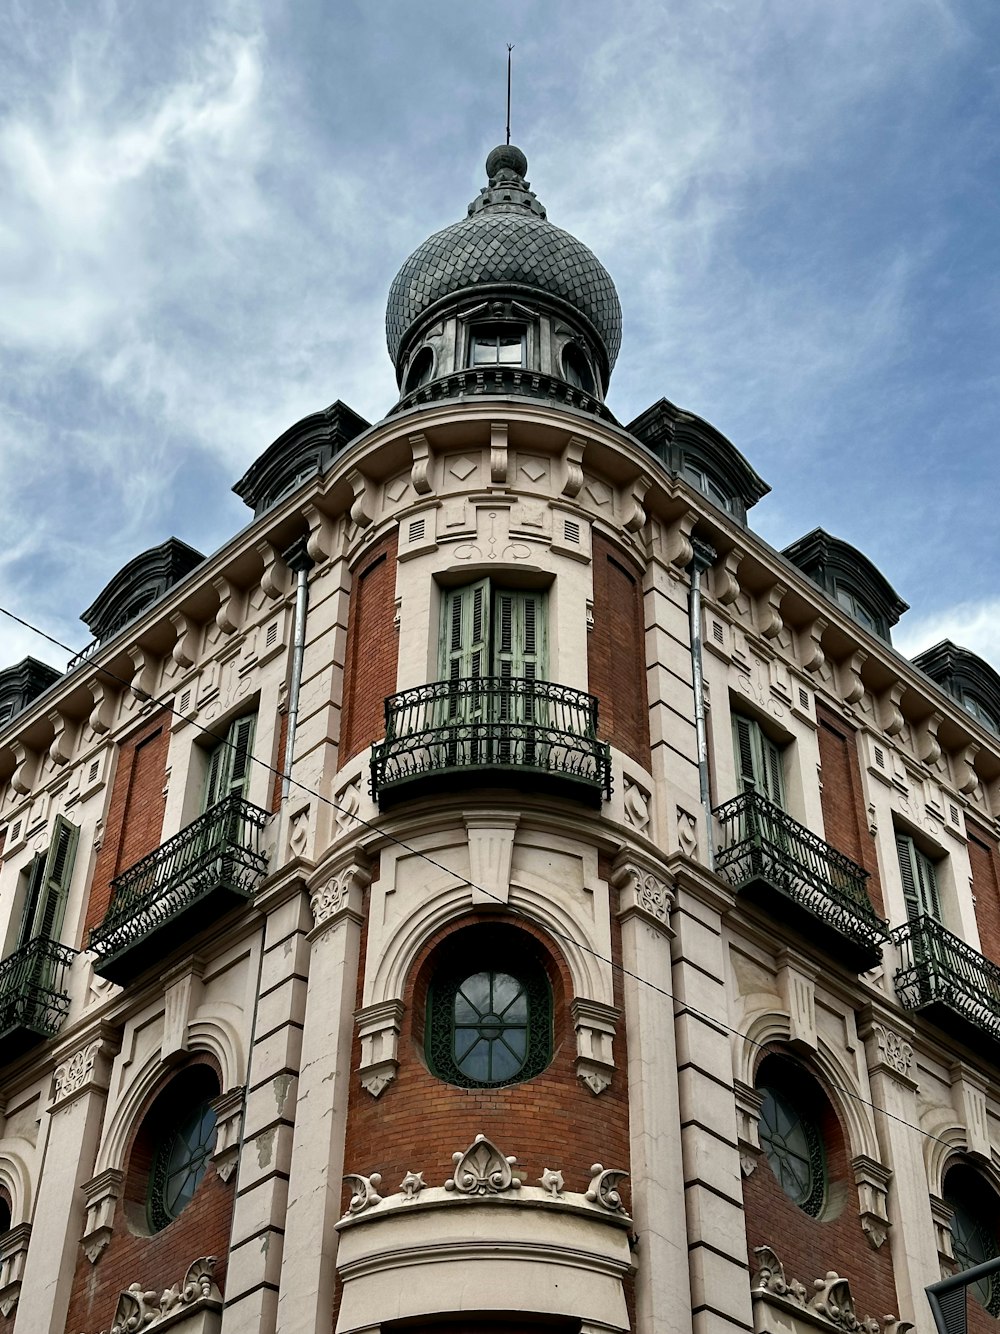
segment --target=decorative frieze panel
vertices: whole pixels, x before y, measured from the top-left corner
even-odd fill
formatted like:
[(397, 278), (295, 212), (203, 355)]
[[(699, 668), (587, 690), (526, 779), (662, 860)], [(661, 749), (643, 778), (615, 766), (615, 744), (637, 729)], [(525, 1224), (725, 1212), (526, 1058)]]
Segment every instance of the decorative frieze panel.
[[(125, 1291), (121, 1293), (109, 1334), (129, 1334), (133, 1331), (155, 1330), (177, 1322), (179, 1317), (189, 1318), (211, 1312), (222, 1312), (222, 1295), (212, 1276), (217, 1261), (216, 1257), (204, 1257), (193, 1262), (183, 1280), (159, 1294), (155, 1291), (143, 1289), (141, 1283), (134, 1283)], [(203, 1325), (191, 1325), (192, 1334), (208, 1328)]]
[(621, 897), (621, 913), (638, 912), (670, 935), (669, 918), (676, 896), (662, 873), (627, 853), (615, 863), (612, 875), (612, 883), (619, 889)]
[(781, 1261), (769, 1246), (753, 1248), (757, 1266), (751, 1280), (751, 1293), (755, 1306), (755, 1329), (770, 1330), (774, 1327), (769, 1319), (758, 1315), (757, 1302), (762, 1301), (775, 1306), (784, 1314), (793, 1318), (788, 1323), (782, 1322), (781, 1328), (795, 1328), (795, 1317), (805, 1317), (805, 1323), (851, 1334), (907, 1334), (914, 1326), (891, 1315), (878, 1320), (868, 1315), (862, 1319), (857, 1314), (848, 1279), (831, 1270), (807, 1286), (797, 1279), (787, 1279)]

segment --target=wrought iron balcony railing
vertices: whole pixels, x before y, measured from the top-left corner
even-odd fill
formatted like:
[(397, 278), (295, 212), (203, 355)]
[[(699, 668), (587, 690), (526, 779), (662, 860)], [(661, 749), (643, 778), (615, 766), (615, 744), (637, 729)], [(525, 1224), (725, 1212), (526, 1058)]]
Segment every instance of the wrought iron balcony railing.
[(69, 1009), (69, 998), (65, 988), (66, 970), (76, 956), (77, 950), (45, 937), (35, 937), (0, 962), (0, 1059), (5, 1061), (25, 1050), (38, 1039), (55, 1035), (59, 1030)]
[(908, 1009), (919, 1010), (934, 1005), (940, 1005), (991, 1038), (1000, 1041), (1000, 968), (929, 915), (921, 915), (892, 930), (889, 938), (899, 951), (899, 966), (895, 975), (896, 991), (901, 1003)]
[(475, 769), (514, 776), (532, 773), (563, 784), (581, 785), (597, 800), (611, 792), (610, 749), (597, 738), (598, 702), (590, 694), (549, 682), (519, 678), (478, 677), (431, 683), (388, 697), (385, 702), (386, 739), (373, 748), (371, 786), (375, 799), (405, 783)]
[(144, 966), (153, 949), (159, 956), (202, 919), (216, 915), (233, 900), (250, 898), (266, 871), (267, 858), (261, 849), (261, 833), (269, 818), (269, 813), (235, 795), (226, 798), (112, 881), (112, 897), (106, 917), (90, 932), (89, 947), (98, 957), (94, 971), (115, 981), (127, 980)]
[(714, 811), (722, 827), (722, 841), (716, 856), (716, 871), (737, 889), (760, 883), (781, 893), (848, 942), (856, 956), (876, 962), (887, 931), (884, 922), (876, 915), (865, 888), (869, 873), (757, 792), (745, 792)]
[(521, 367), (496, 365), (464, 368), (429, 382), (401, 396), (391, 413), (401, 412), (417, 404), (475, 395), (522, 396), (544, 399), (577, 408), (614, 423), (614, 417), (599, 399), (557, 377)]

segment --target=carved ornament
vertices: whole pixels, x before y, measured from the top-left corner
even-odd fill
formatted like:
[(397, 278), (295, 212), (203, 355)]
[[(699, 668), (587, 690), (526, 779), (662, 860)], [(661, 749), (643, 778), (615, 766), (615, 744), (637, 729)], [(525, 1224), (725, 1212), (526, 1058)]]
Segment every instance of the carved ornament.
[(324, 878), (315, 888), (310, 890), (310, 904), (316, 928), (332, 920), (351, 907), (352, 891), (359, 893), (370, 883), (370, 871), (355, 862)]
[(174, 1324), (177, 1314), (193, 1313), (200, 1309), (222, 1310), (222, 1295), (212, 1276), (217, 1261), (216, 1257), (203, 1257), (193, 1262), (182, 1281), (158, 1294), (151, 1290), (143, 1290), (141, 1284), (135, 1283), (121, 1293), (109, 1334), (131, 1334), (136, 1331), (154, 1330), (169, 1318)]
[(422, 1172), (416, 1172), (408, 1171), (400, 1184), (399, 1191), (405, 1200), (416, 1200), (419, 1194), (426, 1186)]
[(883, 1064), (895, 1073), (909, 1078), (914, 1054), (912, 1045), (904, 1038), (891, 1029), (880, 1023), (874, 1023), (872, 1028)]
[(509, 1189), (520, 1189), (521, 1181), (513, 1175), (512, 1168), (516, 1163), (516, 1157), (502, 1155), (493, 1143), (481, 1132), (470, 1147), (463, 1152), (456, 1152), (452, 1157), (454, 1168), (453, 1176), (445, 1182), (445, 1189), (468, 1195), (487, 1195), (498, 1194)]
[(345, 1216), (358, 1214), (379, 1203), (382, 1197), (378, 1193), (377, 1188), (381, 1183), (382, 1178), (380, 1173), (375, 1172), (367, 1176), (356, 1174), (345, 1174), (344, 1180), (351, 1184), (352, 1193)]
[(591, 1180), (585, 1195), (585, 1199), (602, 1206), (609, 1211), (623, 1214), (627, 1213), (617, 1184), (627, 1178), (629, 1174), (623, 1170), (615, 1169), (605, 1169), (602, 1164), (598, 1163), (591, 1166)]
[(891, 1315), (880, 1321), (870, 1316), (861, 1319), (857, 1315), (848, 1280), (831, 1271), (813, 1281), (810, 1288), (796, 1279), (787, 1280), (781, 1262), (770, 1246), (754, 1247), (757, 1266), (751, 1281), (752, 1297), (778, 1299), (779, 1303), (792, 1308), (799, 1307), (831, 1328), (851, 1334), (907, 1334), (914, 1326)]
[(623, 902), (623, 908), (634, 907), (663, 926), (667, 926), (674, 901), (674, 895), (664, 878), (652, 870), (634, 861), (625, 860), (615, 866), (611, 880), (624, 895), (631, 898), (631, 903)]
[(93, 1072), (100, 1046), (100, 1041), (95, 1041), (72, 1055), (64, 1062), (56, 1067), (53, 1078), (53, 1101), (59, 1101), (81, 1090), (87, 1083)]
[(555, 1198), (562, 1194), (564, 1187), (564, 1178), (561, 1170), (552, 1170), (546, 1167), (538, 1180), (543, 1189)]

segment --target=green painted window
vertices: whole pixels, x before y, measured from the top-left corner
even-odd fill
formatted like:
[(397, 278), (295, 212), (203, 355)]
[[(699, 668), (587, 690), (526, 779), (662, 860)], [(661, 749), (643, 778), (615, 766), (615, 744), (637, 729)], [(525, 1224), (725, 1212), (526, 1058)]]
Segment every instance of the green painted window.
[(912, 920), (922, 915), (927, 915), (941, 921), (941, 914), (935, 863), (915, 845), (914, 840), (908, 835), (896, 833), (896, 845), (908, 918)]
[(504, 678), (536, 679), (544, 677), (545, 601), (543, 593), (494, 588), (489, 579), (445, 593), (441, 626), (441, 670), (443, 679), (455, 680), (489, 676)]
[(733, 714), (734, 748), (737, 767), (737, 776), (742, 791), (757, 792), (782, 809), (785, 805), (782, 756), (780, 747), (766, 735), (756, 721), (740, 714)]
[(52, 839), (47, 852), (37, 854), (28, 867), (26, 891), (15, 948), (20, 948), (36, 937), (58, 940), (74, 865), (80, 830), (60, 815), (54, 821)]
[(784, 1093), (766, 1084), (758, 1089), (763, 1097), (758, 1128), (760, 1143), (769, 1164), (784, 1192), (792, 1201), (813, 1217), (818, 1216), (823, 1206), (826, 1192), (825, 1154), (819, 1128)]
[(256, 717), (248, 715), (234, 720), (229, 726), (224, 737), (209, 751), (203, 809), (207, 810), (221, 800), (232, 795), (243, 796), (248, 782)]
[(205, 1174), (216, 1141), (216, 1115), (208, 1100), (204, 1100), (182, 1117), (178, 1125), (163, 1135), (156, 1149), (149, 1185), (148, 1220), (151, 1231), (160, 1231), (176, 1218), (191, 1201)]
[(495, 1087), (521, 1082), (536, 1076), (548, 1065), (552, 1055), (552, 1009), (549, 982), (540, 964), (520, 962), (502, 967), (451, 969), (433, 979), (429, 993), (425, 1044), (428, 1063), (438, 1077), (462, 1087)]

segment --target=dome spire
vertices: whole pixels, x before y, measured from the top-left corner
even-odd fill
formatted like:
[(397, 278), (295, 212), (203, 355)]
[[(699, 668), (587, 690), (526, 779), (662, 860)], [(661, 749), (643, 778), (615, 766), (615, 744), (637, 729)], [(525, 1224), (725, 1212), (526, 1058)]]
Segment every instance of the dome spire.
[(528, 166), (526, 156), (519, 147), (508, 143), (494, 148), (487, 157), (486, 168), (488, 183), (468, 206), (468, 215), (472, 216), (486, 210), (509, 213), (521, 213), (530, 212), (543, 219), (547, 217), (546, 209), (529, 188), (530, 183), (525, 179)]

